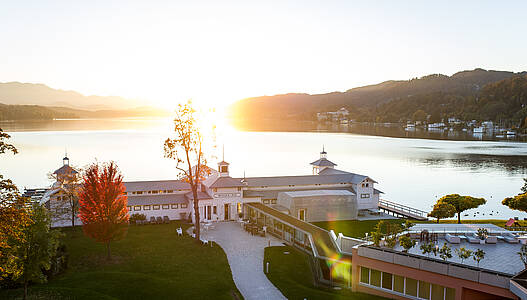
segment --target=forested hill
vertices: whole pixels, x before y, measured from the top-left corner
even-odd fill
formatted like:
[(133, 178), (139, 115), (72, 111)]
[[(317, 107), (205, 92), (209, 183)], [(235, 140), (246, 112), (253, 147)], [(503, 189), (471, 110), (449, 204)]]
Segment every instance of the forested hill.
[(100, 110), (92, 111), (68, 108), (66, 107), (49, 107), (34, 105), (8, 105), (0, 103), (0, 121), (21, 120), (42, 120), (82, 118), (109, 118), (132, 117), (165, 117), (170, 114), (166, 111), (149, 107), (121, 110)]
[[(405, 81), (387, 81), (379, 84), (355, 88), (347, 91), (313, 95), (305, 94), (289, 94), (249, 98), (238, 101), (231, 106), (231, 115), (240, 120), (285, 119), (314, 120), (316, 112), (331, 111), (344, 106), (352, 112), (353, 119), (372, 120), (382, 116), (375, 112), (379, 107), (391, 102), (407, 98), (418, 99), (418, 96), (431, 95), (455, 95), (461, 97), (477, 96), (485, 85), (516, 76), (527, 74), (502, 71), (489, 71), (481, 69), (474, 70), (459, 72), (451, 76), (436, 74), (426, 76)], [(390, 116), (391, 120), (398, 116)]]
[(436, 92), (397, 99), (380, 105), (373, 109), (363, 110), (361, 115), (356, 116), (359, 120), (366, 121), (389, 122), (403, 122), (407, 120), (422, 121), (430, 114), (430, 123), (439, 122), (443, 119), (453, 117), (463, 120), (491, 120), (509, 126), (519, 126), (524, 127), (527, 114), (527, 75), (519, 75), (496, 82), (487, 84), (475, 95), (465, 95), (458, 93)]

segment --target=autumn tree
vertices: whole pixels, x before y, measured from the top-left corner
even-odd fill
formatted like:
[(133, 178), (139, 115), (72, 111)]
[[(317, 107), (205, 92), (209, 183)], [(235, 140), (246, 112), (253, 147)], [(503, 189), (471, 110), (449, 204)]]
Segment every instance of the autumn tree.
[(122, 175), (114, 162), (99, 165), (98, 163), (91, 164), (84, 173), (79, 192), (79, 216), (83, 224), (83, 230), (86, 235), (100, 243), (106, 244), (108, 260), (111, 258), (110, 243), (121, 239), (127, 234), (128, 224), (127, 197), (124, 193), (125, 189)]
[(477, 198), (469, 196), (462, 196), (458, 194), (452, 194), (441, 197), (436, 203), (446, 203), (451, 205), (454, 207), (458, 217), (458, 223), (461, 223), (460, 217), (461, 213), (469, 209), (477, 208), (477, 207), (486, 203), (486, 200), (482, 198)]
[[(18, 242), (25, 241), (24, 230), (31, 222), (28, 208), (28, 199), (21, 196), (18, 189), (11, 180), (6, 179), (0, 174), (0, 281), (9, 274), (19, 272), (16, 264), (12, 264), (13, 252), (13, 243)], [(4, 133), (0, 127), (0, 155), (10, 151), (14, 154), (18, 153), (17, 149), (12, 145), (5, 141), (11, 137), (8, 134)]]
[(55, 255), (59, 245), (60, 231), (50, 229), (51, 223), (51, 217), (49, 212), (44, 206), (34, 203), (30, 212), (32, 223), (24, 228), (24, 240), (14, 240), (14, 251), (10, 263), (15, 266), (16, 272), (10, 272), (11, 279), (23, 283), (24, 289), (24, 299), (28, 298), (27, 297), (28, 282), (37, 282), (41, 283), (46, 282), (47, 279), (42, 270), (49, 270), (52, 264), (51, 260)]
[(174, 136), (165, 140), (164, 145), (164, 156), (176, 161), (176, 168), (180, 173), (181, 178), (190, 185), (192, 192), (193, 200), (194, 216), (195, 236), (197, 240), (200, 240), (200, 216), (199, 209), (198, 190), (202, 181), (210, 172), (209, 168), (206, 166), (207, 162), (204, 153), (203, 136), (197, 123), (196, 112), (192, 105), (190, 100), (183, 104), (179, 104), (175, 112), (174, 125)]
[(448, 203), (444, 202), (437, 202), (433, 207), (432, 212), (428, 213), (428, 217), (432, 217), (437, 219), (437, 223), (439, 223), (440, 219), (450, 218), (455, 216), (456, 212), (456, 211), (455, 207)]

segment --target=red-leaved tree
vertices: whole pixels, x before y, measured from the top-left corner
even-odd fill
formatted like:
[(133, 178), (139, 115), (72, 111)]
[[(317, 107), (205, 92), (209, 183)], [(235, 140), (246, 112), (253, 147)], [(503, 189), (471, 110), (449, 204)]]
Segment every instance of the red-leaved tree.
[(118, 168), (114, 162), (99, 165), (98, 163), (91, 164), (84, 173), (79, 194), (79, 217), (83, 224), (83, 230), (85, 234), (100, 243), (104, 243), (107, 248), (108, 259), (111, 259), (110, 242), (122, 239), (127, 234), (128, 224), (127, 197), (128, 196), (124, 195), (125, 189), (123, 182), (123, 178)]

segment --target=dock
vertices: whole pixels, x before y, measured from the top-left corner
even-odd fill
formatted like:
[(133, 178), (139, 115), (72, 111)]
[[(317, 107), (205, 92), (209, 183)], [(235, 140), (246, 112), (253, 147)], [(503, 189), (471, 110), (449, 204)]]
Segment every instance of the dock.
[(394, 216), (406, 218), (414, 220), (424, 221), (428, 220), (428, 212), (414, 208), (394, 202), (382, 199), (380, 199), (378, 205), (378, 209), (386, 213), (394, 215)]

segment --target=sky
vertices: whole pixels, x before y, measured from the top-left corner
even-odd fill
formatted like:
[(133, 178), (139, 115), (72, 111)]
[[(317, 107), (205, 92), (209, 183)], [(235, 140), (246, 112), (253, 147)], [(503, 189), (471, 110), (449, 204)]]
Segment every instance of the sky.
[(53, 88), (77, 91), (87, 95), (112, 95), (145, 100), (154, 105), (170, 106), (191, 97), (196, 102), (221, 107), (245, 97), (297, 92), (320, 93), (339, 91), (393, 79), (405, 80), (435, 73), (450, 75), (458, 71), (478, 68), (514, 71), (527, 71), (527, 17), (527, 1), (265, 1), (22, 1), (0, 0), (0, 82), (18, 81), (45, 84)]

